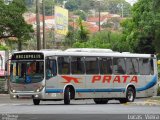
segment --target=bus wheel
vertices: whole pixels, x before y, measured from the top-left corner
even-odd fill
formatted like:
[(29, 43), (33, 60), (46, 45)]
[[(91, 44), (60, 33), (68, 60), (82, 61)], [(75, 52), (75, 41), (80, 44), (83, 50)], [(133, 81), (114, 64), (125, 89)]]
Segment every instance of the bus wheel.
[(70, 88), (68, 86), (65, 90), (64, 95), (64, 104), (68, 105), (69, 103), (70, 105), (70, 97), (71, 93), (70, 92)]
[(40, 101), (39, 99), (33, 99), (34, 106), (35, 105), (39, 105)]
[(98, 98), (95, 98), (94, 101), (96, 104), (107, 104), (108, 103), (108, 99), (100, 98), (102, 99)]
[(126, 101), (129, 102), (133, 102), (135, 98), (135, 91), (132, 87), (128, 87), (126, 94)]

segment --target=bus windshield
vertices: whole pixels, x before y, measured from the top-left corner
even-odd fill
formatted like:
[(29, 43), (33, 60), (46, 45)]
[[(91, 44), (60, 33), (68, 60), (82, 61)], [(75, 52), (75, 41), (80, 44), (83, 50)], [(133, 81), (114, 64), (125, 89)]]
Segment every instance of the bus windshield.
[(44, 78), (44, 62), (42, 61), (35, 61), (37, 62), (33, 61), (12, 61), (11, 63), (10, 74), (11, 78), (11, 82), (15, 83), (19, 83), (23, 84), (28, 83), (34, 83), (41, 82)]

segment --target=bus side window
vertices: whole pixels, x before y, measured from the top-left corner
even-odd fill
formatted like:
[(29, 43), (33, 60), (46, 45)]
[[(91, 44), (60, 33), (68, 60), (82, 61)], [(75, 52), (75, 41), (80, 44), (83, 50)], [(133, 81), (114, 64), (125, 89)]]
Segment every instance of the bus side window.
[(124, 58), (113, 58), (113, 66), (114, 74), (125, 74), (126, 73), (126, 69), (125, 60)]
[(58, 73), (61, 74), (70, 74), (70, 58), (66, 56), (62, 57), (58, 57)]
[(138, 62), (137, 58), (126, 58), (126, 70), (127, 74), (132, 75), (137, 75), (138, 73)]
[(143, 75), (150, 75), (151, 71), (150, 60), (146, 58), (140, 58), (139, 60), (139, 64), (140, 74)]
[(100, 68), (100, 73), (103, 74), (112, 74), (112, 59), (108, 57), (109, 58), (99, 58)]
[(86, 73), (87, 74), (99, 74), (99, 70), (98, 59), (97, 57), (86, 57), (85, 59)]
[(48, 79), (52, 77), (57, 75), (57, 69), (56, 60), (55, 60), (51, 58), (47, 58), (46, 61), (46, 78)]
[(153, 59), (150, 59), (150, 63), (151, 73), (152, 76), (154, 73), (154, 64)]
[(71, 57), (71, 73), (74, 74), (84, 74), (85, 73), (84, 66), (84, 58), (82, 57)]

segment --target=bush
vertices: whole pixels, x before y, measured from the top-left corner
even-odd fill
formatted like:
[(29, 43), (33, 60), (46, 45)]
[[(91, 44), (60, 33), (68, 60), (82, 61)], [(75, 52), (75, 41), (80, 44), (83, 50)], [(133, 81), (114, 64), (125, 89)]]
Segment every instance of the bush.
[(0, 46), (0, 50), (8, 50), (8, 47), (1, 45)]

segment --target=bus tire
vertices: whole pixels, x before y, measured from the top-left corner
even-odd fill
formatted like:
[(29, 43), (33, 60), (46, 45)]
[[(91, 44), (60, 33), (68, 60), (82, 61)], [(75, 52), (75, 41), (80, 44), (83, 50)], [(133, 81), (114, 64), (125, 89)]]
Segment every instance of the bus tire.
[(40, 100), (38, 99), (33, 99), (34, 106), (35, 105), (39, 105), (40, 104)]
[(126, 97), (126, 101), (129, 102), (134, 102), (135, 96), (135, 89), (134, 91), (133, 87), (129, 87), (127, 88)]
[(94, 101), (96, 104), (107, 104), (108, 103), (108, 99), (100, 98), (102, 99), (98, 98), (95, 98)]
[(71, 88), (67, 87), (64, 92), (64, 103), (65, 105), (69, 105), (70, 103), (71, 95), (70, 97), (71, 93), (70, 95), (70, 89)]

